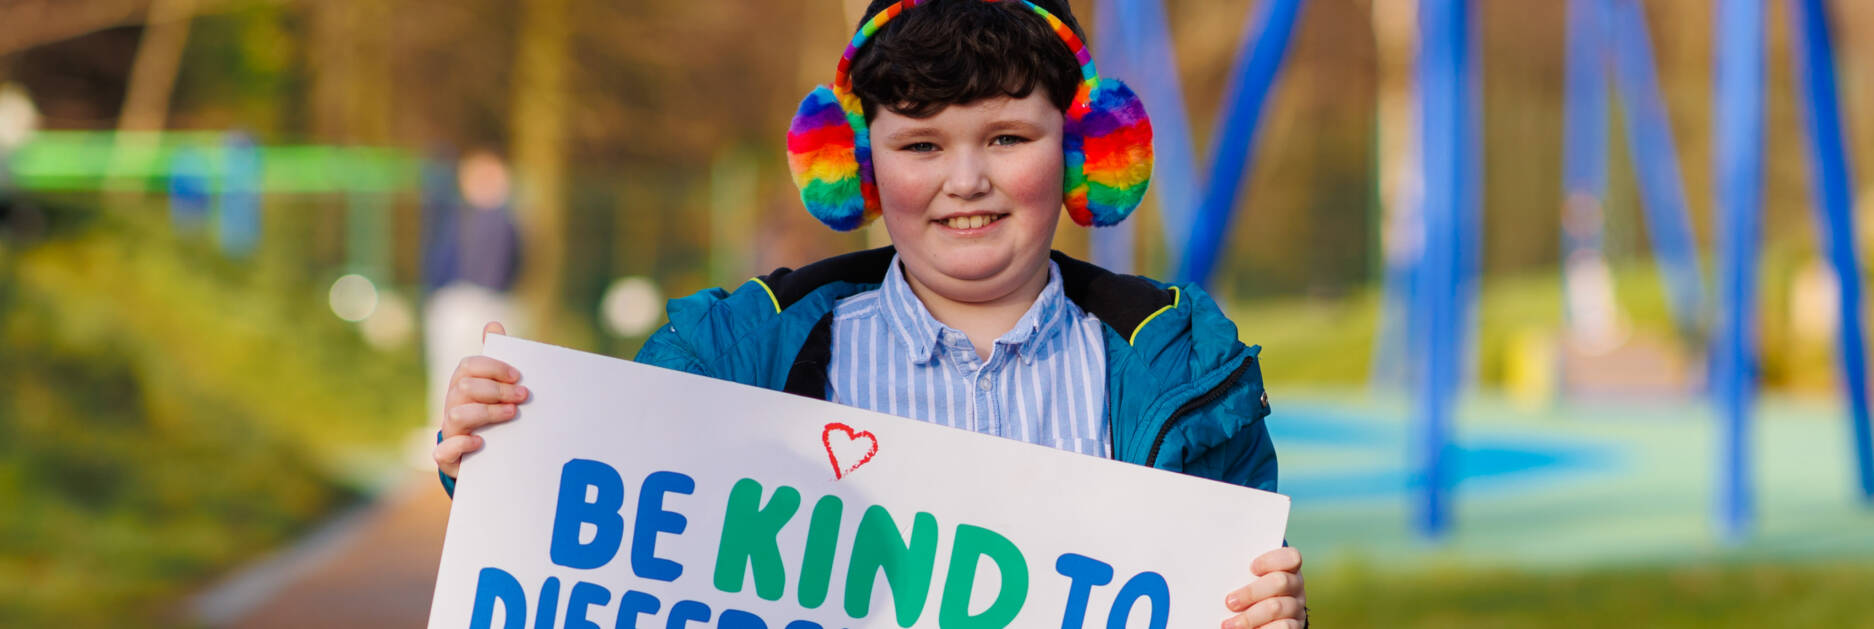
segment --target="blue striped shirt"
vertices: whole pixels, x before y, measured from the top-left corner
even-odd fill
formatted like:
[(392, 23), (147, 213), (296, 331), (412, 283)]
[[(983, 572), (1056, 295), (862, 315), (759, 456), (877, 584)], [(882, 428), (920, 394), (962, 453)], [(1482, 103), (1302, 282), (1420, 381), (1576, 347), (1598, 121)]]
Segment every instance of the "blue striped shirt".
[(827, 399), (846, 405), (1100, 457), (1109, 457), (1111, 440), (1105, 420), (1105, 356), (1101, 322), (1065, 298), (1058, 266), (1050, 261), (1049, 278), (1037, 299), (1011, 330), (996, 340), (988, 361), (982, 360), (965, 334), (936, 320), (910, 288), (895, 257), (880, 288), (841, 299), (834, 308)]

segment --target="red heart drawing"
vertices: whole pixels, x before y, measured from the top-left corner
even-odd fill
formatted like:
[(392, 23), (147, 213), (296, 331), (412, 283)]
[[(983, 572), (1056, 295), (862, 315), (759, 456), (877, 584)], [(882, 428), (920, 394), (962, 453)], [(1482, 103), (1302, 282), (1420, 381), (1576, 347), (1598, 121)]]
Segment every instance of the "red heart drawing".
[[(878, 441), (875, 435), (868, 431), (855, 431), (851, 426), (836, 422), (827, 424), (823, 429), (822, 440), (835, 473), (836, 479), (840, 479), (872, 459), (878, 450)], [(837, 432), (844, 432), (844, 439), (836, 447), (833, 436)], [(870, 443), (864, 447), (863, 455), (859, 454), (860, 440)], [(842, 462), (842, 453), (846, 460)]]

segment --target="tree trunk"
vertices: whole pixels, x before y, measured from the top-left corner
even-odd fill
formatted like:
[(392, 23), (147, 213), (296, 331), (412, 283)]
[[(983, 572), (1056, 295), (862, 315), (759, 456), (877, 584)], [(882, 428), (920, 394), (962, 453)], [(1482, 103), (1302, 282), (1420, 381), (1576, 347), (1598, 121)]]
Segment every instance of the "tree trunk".
[[(159, 143), (156, 133), (164, 129), (171, 96), (188, 35), (195, 0), (157, 0), (151, 4), (132, 67), (125, 102), (120, 114), (111, 167), (114, 176), (121, 176), (139, 162), (153, 158)], [(120, 207), (139, 201), (145, 184), (140, 181), (117, 181), (107, 199), (107, 207)]]
[(514, 207), (523, 239), (523, 263), (518, 287), (525, 335), (549, 342), (574, 345), (590, 336), (586, 327), (576, 326), (564, 311), (567, 210), (565, 188), (565, 114), (569, 95), (565, 81), (570, 31), (567, 21), (568, 0), (529, 0), (521, 4), (522, 15), (514, 69), (512, 121), (513, 162), (517, 182)]

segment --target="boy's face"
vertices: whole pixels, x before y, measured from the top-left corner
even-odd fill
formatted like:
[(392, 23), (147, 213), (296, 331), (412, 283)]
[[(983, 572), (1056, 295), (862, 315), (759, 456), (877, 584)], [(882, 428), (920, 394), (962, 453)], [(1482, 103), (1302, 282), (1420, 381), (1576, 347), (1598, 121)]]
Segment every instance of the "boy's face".
[(871, 125), (874, 171), (887, 231), (912, 282), (952, 300), (977, 304), (1017, 296), (1028, 286), (1037, 291), (1045, 281), (1048, 257), (1063, 200), (1062, 113), (1053, 106), (1044, 89), (1038, 87), (1025, 98), (998, 97), (964, 105), (951, 105), (925, 120), (905, 117), (880, 106)]

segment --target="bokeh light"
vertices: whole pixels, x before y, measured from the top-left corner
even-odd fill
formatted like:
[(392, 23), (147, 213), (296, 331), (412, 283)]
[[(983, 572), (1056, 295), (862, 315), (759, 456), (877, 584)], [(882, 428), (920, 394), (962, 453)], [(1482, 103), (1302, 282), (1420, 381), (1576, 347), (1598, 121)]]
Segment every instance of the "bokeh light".
[(378, 291), (370, 279), (358, 274), (347, 274), (337, 279), (332, 285), (329, 292), (329, 304), (334, 314), (340, 318), (352, 322), (358, 322), (370, 317), (377, 308), (379, 301)]
[(386, 290), (378, 293), (375, 310), (360, 322), (360, 329), (366, 341), (376, 349), (388, 351), (403, 348), (413, 337), (416, 327), (414, 311), (407, 298), (395, 291)]
[(601, 303), (601, 315), (609, 332), (622, 337), (638, 337), (649, 333), (660, 321), (663, 315), (663, 298), (656, 282), (640, 275), (616, 279), (608, 288)]

